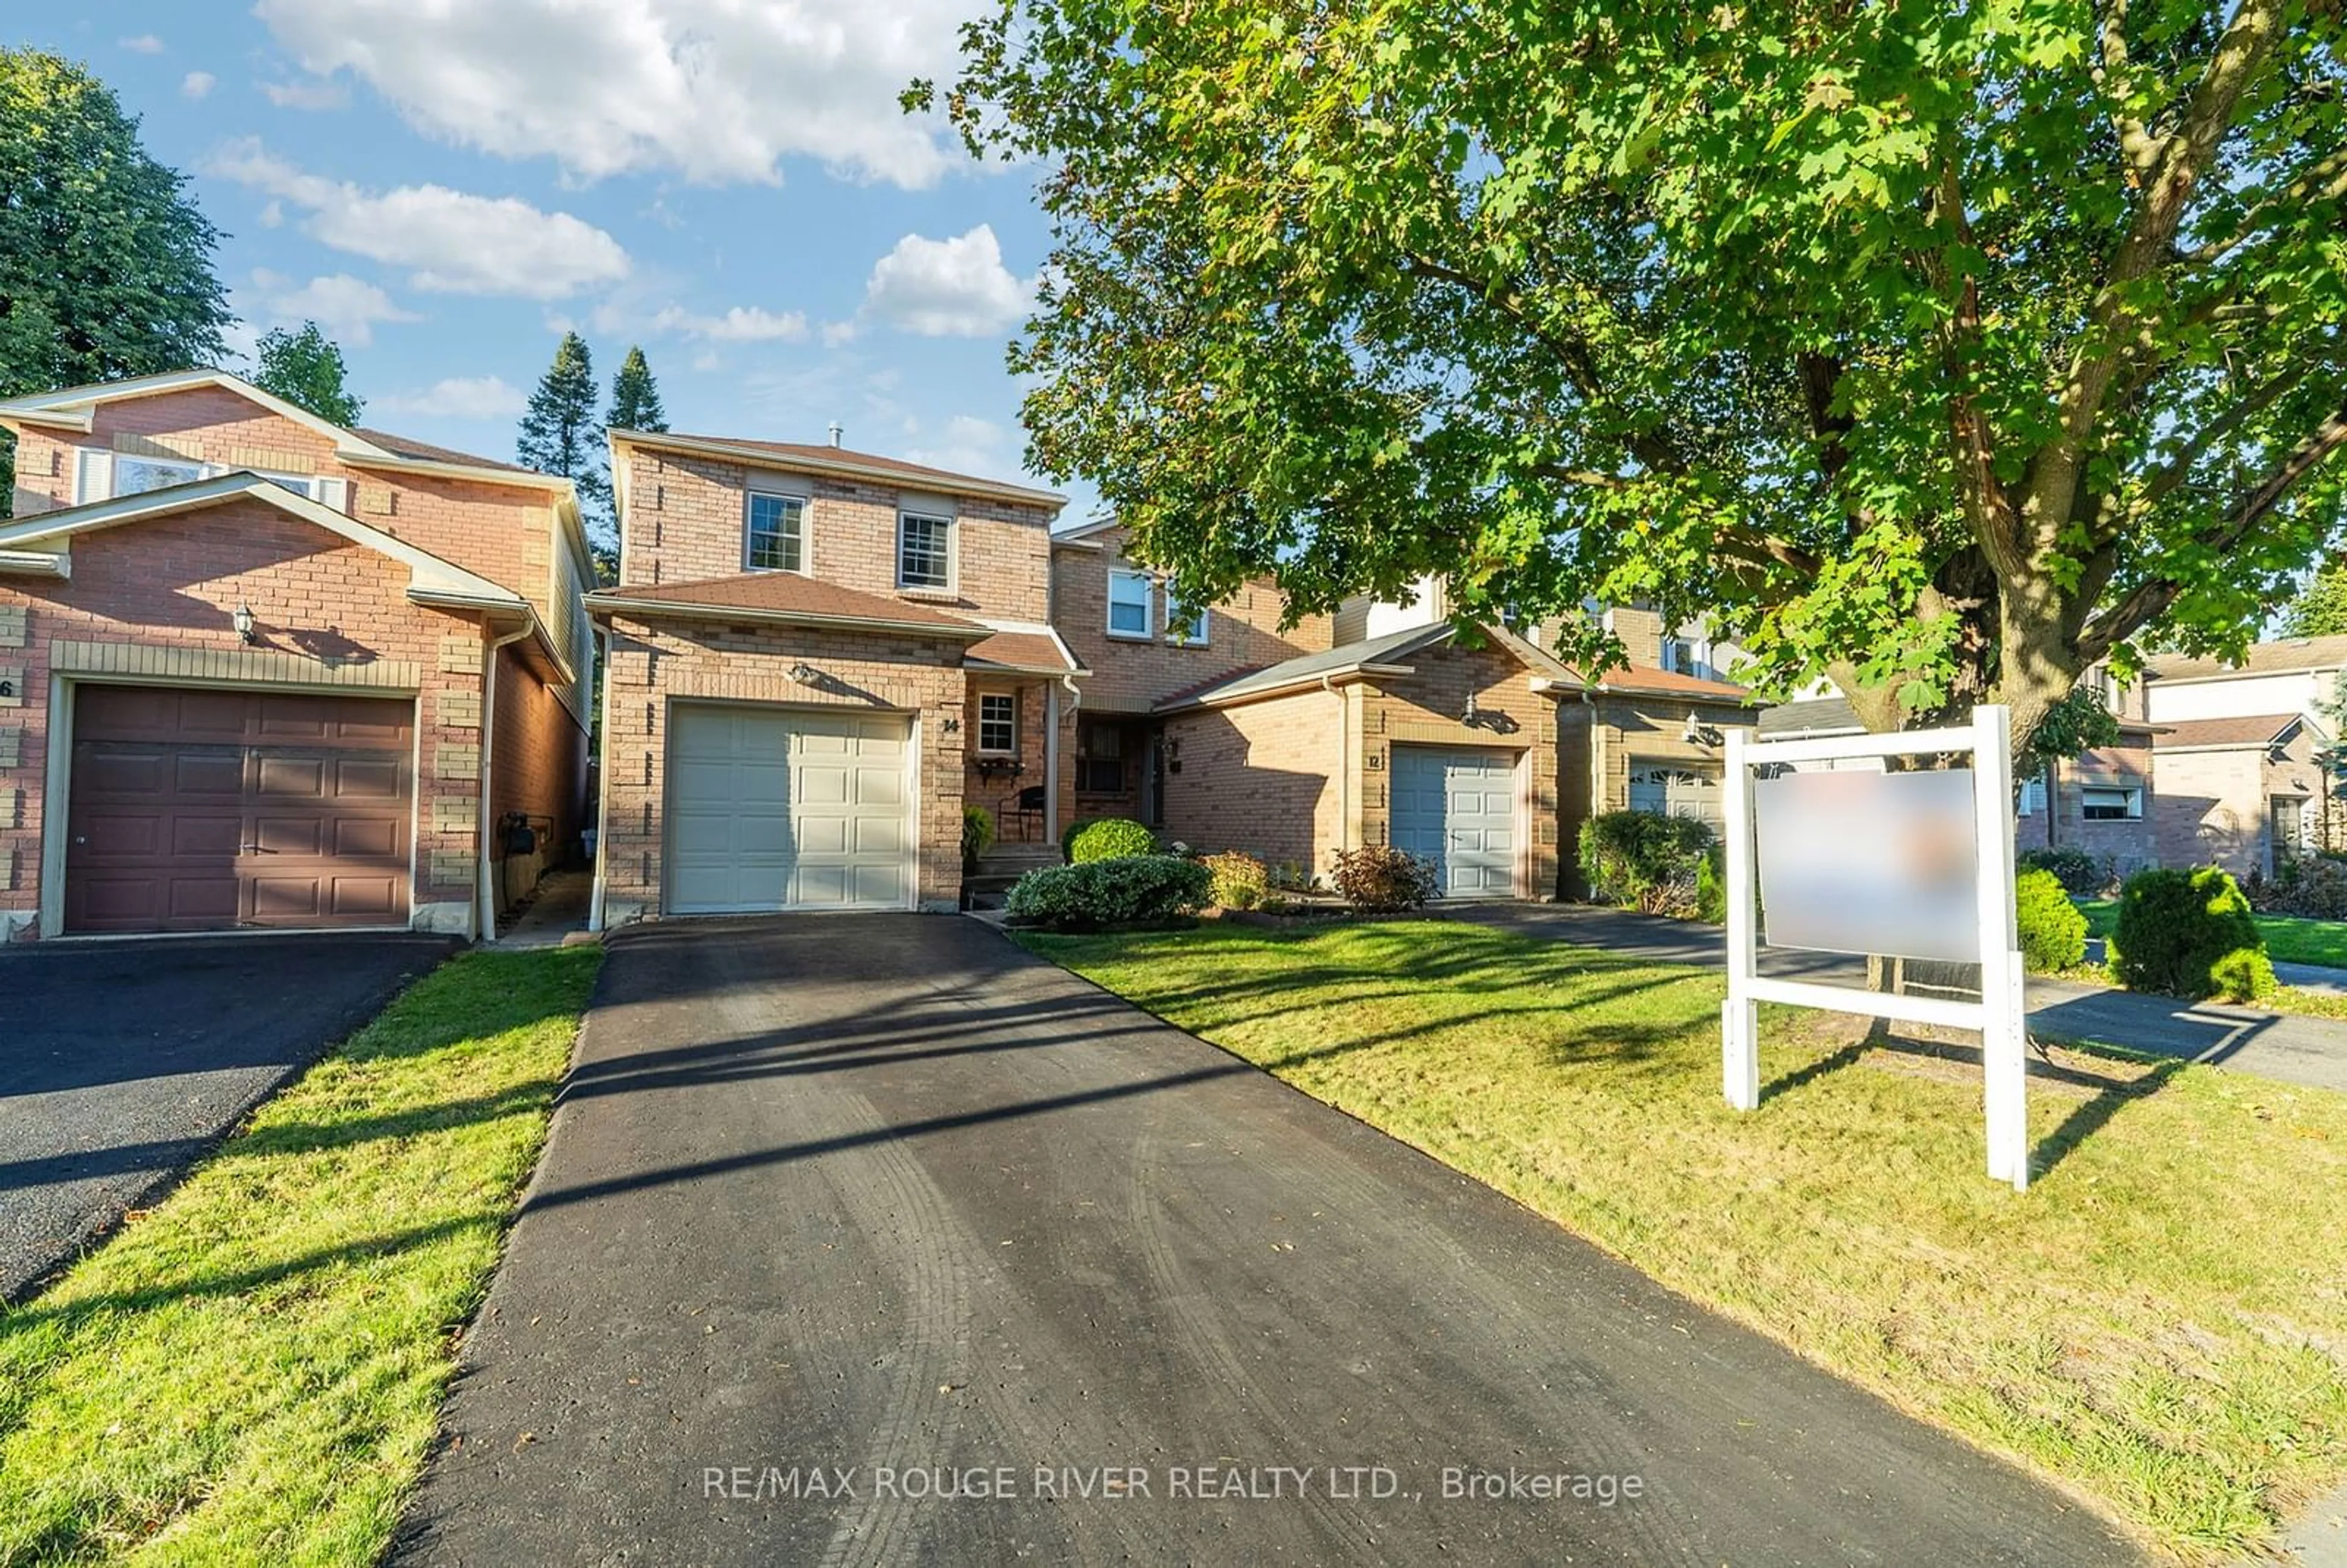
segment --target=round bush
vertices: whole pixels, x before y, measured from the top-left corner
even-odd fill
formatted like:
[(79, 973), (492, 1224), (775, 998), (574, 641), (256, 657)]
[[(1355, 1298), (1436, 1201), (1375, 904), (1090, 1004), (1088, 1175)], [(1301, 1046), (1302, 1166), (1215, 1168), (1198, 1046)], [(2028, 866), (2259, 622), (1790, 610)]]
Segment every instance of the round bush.
[(1396, 913), (1420, 907), (1439, 891), (1437, 871), (1433, 861), (1388, 845), (1338, 851), (1331, 880), (1353, 909), (1361, 913)]
[(2019, 946), (2030, 972), (2054, 972), (2075, 968), (2084, 958), (2087, 925), (2085, 916), (2073, 903), (2057, 874), (2048, 869), (2034, 868), (2019, 872), (2015, 884)]
[(1062, 847), (1071, 865), (1150, 855), (1157, 849), (1154, 835), (1143, 825), (1129, 819), (1107, 818), (1077, 825), (1066, 836)]
[(2112, 969), (2127, 988), (2198, 999), (2212, 997), (2239, 1001), (2252, 1000), (2273, 990), (2276, 980), (2250, 907), (2232, 877), (2218, 866), (2204, 866), (2189, 872), (2165, 868), (2142, 871), (2128, 878), (2122, 889), (2116, 930), (2110, 942)]

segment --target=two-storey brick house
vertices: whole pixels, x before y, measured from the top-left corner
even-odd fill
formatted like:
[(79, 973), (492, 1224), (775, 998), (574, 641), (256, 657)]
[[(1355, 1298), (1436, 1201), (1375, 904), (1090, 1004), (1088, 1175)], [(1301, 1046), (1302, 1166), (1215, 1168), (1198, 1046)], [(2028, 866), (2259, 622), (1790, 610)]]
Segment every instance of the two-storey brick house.
[(569, 482), (374, 431), (341, 429), (221, 372), (190, 371), (0, 402), (0, 424), (17, 438), (13, 518), (0, 521), (0, 935), (15, 938), (318, 927), (415, 927), (479, 936), (572, 839), (580, 809), (594, 651), (581, 598), (591, 569)]

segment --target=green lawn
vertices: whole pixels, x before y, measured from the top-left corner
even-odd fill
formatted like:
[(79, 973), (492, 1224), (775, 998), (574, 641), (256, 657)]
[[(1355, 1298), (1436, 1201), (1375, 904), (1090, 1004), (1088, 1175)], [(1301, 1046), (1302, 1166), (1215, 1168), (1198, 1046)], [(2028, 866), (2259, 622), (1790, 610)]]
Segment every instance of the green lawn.
[[(2347, 922), (2260, 914), (2254, 917), (2265, 937), (2269, 956), (2275, 960), (2347, 968)], [(2074, 899), (2087, 917), (2090, 937), (2108, 938), (2116, 927), (2117, 913), (2116, 899)]]
[(461, 956), (414, 985), (376, 1021), (272, 1101), (179, 1188), (26, 1306), (0, 1309), (0, 1563), (368, 1564), (378, 1561), (429, 1450), (459, 1330), (481, 1299), (520, 1191), (534, 1163), (600, 952), (575, 949)]
[(1658, 1278), (1896, 1401), (2075, 1489), (2183, 1557), (2209, 1562), (2271, 1541), (2279, 1521), (2347, 1473), (2347, 1098), (2175, 1063), (2062, 1050), (2029, 1091), (2038, 1180), (2021, 1196), (1984, 1176), (1978, 1067), (1906, 1041), (1862, 1042), (1858, 1021), (1764, 1009), (1764, 1105), (1739, 1116), (1720, 1099), (1719, 977), (1464, 925), (1373, 923), (1298, 934), (1219, 924), (1190, 932), (1023, 939), (1036, 950), (1523, 1202)]

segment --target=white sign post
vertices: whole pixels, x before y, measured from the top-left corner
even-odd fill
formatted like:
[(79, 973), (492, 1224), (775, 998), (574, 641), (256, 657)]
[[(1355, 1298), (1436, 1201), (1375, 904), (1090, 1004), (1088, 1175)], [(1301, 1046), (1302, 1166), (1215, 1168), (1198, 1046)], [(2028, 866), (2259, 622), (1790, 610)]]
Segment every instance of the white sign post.
[[(1760, 1097), (1757, 1006), (1763, 1000), (1978, 1031), (1983, 1039), (1988, 1174), (2021, 1192), (2028, 1186), (2024, 970), (2016, 939), (2010, 713), (2003, 705), (1977, 707), (1971, 726), (1891, 734), (1753, 743), (1737, 727), (1727, 731), (1726, 795), (1728, 995), (1723, 1009), (1723, 1084), (1727, 1100), (1738, 1110), (1757, 1110)], [(1762, 892), (1793, 935), (1770, 945), (1902, 957), (1977, 959), (1983, 978), (1979, 1002), (1913, 996), (1761, 977), (1757, 970)], [(1827, 841), (1812, 832), (1821, 791), (1819, 774), (1760, 780), (1791, 765), (1956, 753), (1971, 753), (1970, 910), (1933, 926), (1951, 888), (1963, 892), (1963, 866), (1949, 864), (1945, 803), (1963, 774), (1832, 774), (1832, 793), (1848, 805), (1842, 831)], [(1873, 824), (1921, 823), (1913, 833), (1869, 831)]]

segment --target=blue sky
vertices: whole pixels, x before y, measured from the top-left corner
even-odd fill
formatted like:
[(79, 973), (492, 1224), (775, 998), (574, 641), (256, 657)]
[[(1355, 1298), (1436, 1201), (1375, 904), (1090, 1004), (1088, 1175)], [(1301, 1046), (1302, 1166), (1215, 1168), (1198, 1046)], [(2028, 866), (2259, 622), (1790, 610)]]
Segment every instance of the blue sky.
[(645, 347), (677, 430), (815, 442), (836, 419), (850, 446), (1007, 478), (1022, 477), (1018, 386), (1001, 362), (1048, 244), (1026, 171), (973, 165), (938, 121), (904, 118), (895, 95), (912, 76), (950, 76), (957, 28), (971, 0), (90, 0), (68, 8), (10, 1), (0, 37), (77, 57), (116, 89), (155, 157), (192, 175), (196, 200), (227, 235), (215, 259), (249, 339), (268, 327), (315, 318), (342, 343), (370, 424), (492, 456), (509, 457), (519, 406), (568, 326), (586, 334), (605, 385), (630, 343)]

